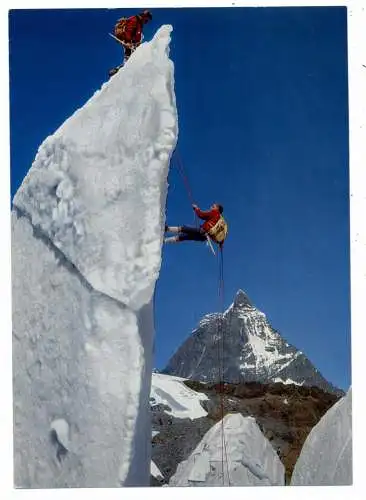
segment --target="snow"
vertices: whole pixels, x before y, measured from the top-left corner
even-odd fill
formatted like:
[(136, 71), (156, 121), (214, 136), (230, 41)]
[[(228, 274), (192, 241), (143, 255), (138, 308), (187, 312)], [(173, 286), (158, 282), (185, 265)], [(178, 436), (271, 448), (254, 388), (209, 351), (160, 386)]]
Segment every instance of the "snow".
[(72, 115), (54, 134), (43, 142), (30, 171), (14, 199), (14, 204), (30, 216), (32, 224), (40, 229), (80, 272), (93, 288), (136, 310), (151, 301), (160, 266), (160, 253), (162, 238), (161, 202), (166, 196), (169, 157), (175, 146), (177, 134), (176, 110), (173, 88), (173, 66), (167, 55), (171, 27), (165, 26), (160, 29), (153, 41), (143, 44), (127, 64), (125, 69), (119, 72), (79, 110)]
[(350, 388), (346, 396), (340, 399), (336, 404), (331, 407), (318, 423), (311, 431), (306, 440), (294, 468), (291, 485), (307, 486), (305, 485), (318, 486), (327, 485), (325, 486), (352, 485), (352, 394)]
[(299, 356), (300, 356), (301, 352), (295, 352), (297, 353), (284, 355), (281, 357), (280, 355), (279, 358), (282, 359), (290, 358), (289, 361), (288, 361), (281, 366), (277, 373), (284, 370), (286, 368)]
[[(245, 292), (239, 290), (233, 304), (226, 310), (225, 315), (236, 309), (236, 317), (243, 321), (245, 327), (245, 331), (248, 341), (245, 347), (246, 355), (249, 356), (249, 361), (240, 359), (239, 369), (243, 371), (250, 371), (254, 370), (258, 373), (265, 371), (266, 372), (278, 373), (287, 367), (299, 356), (300, 352), (290, 352), (280, 353), (279, 350), (283, 343), (280, 335), (274, 331), (269, 325), (265, 314), (254, 307)], [(284, 343), (285, 347), (289, 347), (289, 343)], [(290, 383), (294, 383), (288, 379)], [(253, 363), (252, 354), (254, 358)]]
[[(277, 339), (268, 327), (265, 324), (263, 328), (264, 339), (256, 327), (254, 330), (255, 334), (250, 332), (253, 331), (253, 324), (252, 328), (247, 330), (248, 342), (255, 357), (256, 366), (257, 370), (263, 367), (271, 368), (276, 364), (281, 363), (286, 359), (290, 360), (281, 366), (281, 370), (283, 369), (296, 359), (297, 355), (298, 354), (286, 353), (282, 355), (278, 352)], [(246, 317), (244, 321), (249, 322), (248, 317)]]
[(273, 382), (277, 383), (281, 383), (285, 385), (293, 384), (294, 385), (301, 386), (303, 385), (303, 381), (302, 383), (299, 383), (289, 378), (288, 378), (285, 380), (281, 379), (280, 377), (277, 377), (273, 379)]
[(257, 365), (256, 364), (244, 362), (239, 365), (239, 369), (244, 370), (252, 369), (256, 369)]
[(255, 334), (251, 334), (248, 330), (247, 334), (249, 343), (256, 358), (256, 362), (265, 364), (269, 364), (274, 361), (275, 357), (271, 352), (266, 352), (266, 343), (264, 339)]
[(258, 320), (258, 319), (262, 320), (266, 320), (266, 315), (261, 311), (260, 311), (253, 306), (252, 305), (250, 309), (248, 308), (240, 310), (237, 314), (237, 317), (244, 320), (249, 320), (247, 319), (254, 320)]
[(194, 333), (199, 329), (203, 327), (208, 324), (212, 324), (210, 323), (215, 322), (221, 317), (221, 314), (219, 313), (208, 313), (210, 314), (206, 314), (199, 322), (197, 329), (193, 330), (193, 334)]
[[(16, 488), (40, 488), (144, 486), (149, 484), (151, 432), (149, 398), (154, 333), (152, 298), (160, 267), (169, 160), (177, 138), (177, 115), (175, 106), (173, 65), (168, 56), (171, 26), (162, 26), (151, 42), (145, 43), (132, 55), (126, 66), (106, 83), (52, 135), (43, 142), (33, 164), (15, 197), (12, 215), (13, 348), (14, 372), (14, 472)], [(52, 432), (58, 440), (49, 439)]]
[(151, 460), (150, 467), (150, 471), (151, 475), (155, 477), (157, 479), (163, 479), (164, 477), (160, 470), (157, 466), (154, 461)]
[(58, 441), (67, 451), (69, 448), (69, 426), (67, 422), (63, 419), (55, 419), (51, 424), (50, 429), (55, 432)]
[(166, 413), (176, 418), (188, 418), (192, 420), (198, 418), (206, 416), (207, 412), (202, 407), (201, 402), (209, 399), (205, 394), (197, 392), (189, 388), (183, 382), (187, 379), (173, 376), (158, 374), (152, 374), (152, 380), (150, 398), (153, 399), (153, 405), (161, 404), (169, 406), (170, 410), (165, 410)]
[[(178, 465), (176, 473), (170, 479), (169, 486), (245, 486), (268, 485), (284, 485), (284, 467), (270, 443), (263, 435), (253, 417), (244, 417), (240, 414), (227, 414), (223, 421), (219, 422), (209, 430), (189, 458)], [(224, 460), (224, 471), (222, 471), (222, 426), (224, 430), (226, 452)]]

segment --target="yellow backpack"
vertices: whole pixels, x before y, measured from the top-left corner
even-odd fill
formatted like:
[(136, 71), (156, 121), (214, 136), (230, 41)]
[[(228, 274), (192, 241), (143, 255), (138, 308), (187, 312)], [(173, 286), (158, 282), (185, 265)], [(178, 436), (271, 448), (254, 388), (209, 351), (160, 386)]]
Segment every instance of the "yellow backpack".
[(216, 242), (218, 243), (222, 243), (225, 239), (227, 236), (228, 231), (228, 227), (226, 222), (224, 218), (221, 216), (219, 220), (217, 222), (208, 232), (209, 236)]

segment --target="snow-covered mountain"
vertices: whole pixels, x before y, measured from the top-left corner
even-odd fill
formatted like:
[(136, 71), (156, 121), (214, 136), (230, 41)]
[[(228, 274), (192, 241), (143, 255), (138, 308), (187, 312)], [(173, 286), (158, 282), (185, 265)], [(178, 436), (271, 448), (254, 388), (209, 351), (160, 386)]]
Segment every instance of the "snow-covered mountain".
[(279, 486), (284, 485), (284, 467), (272, 446), (262, 433), (253, 417), (243, 417), (240, 413), (226, 415), (223, 420), (212, 427), (206, 434), (187, 460), (180, 463), (175, 474), (170, 478), (169, 486)]
[(169, 58), (170, 26), (163, 26), (151, 41), (141, 45), (122, 69), (105, 84), (51, 136), (42, 143), (32, 166), (13, 200), (12, 227), (14, 448), (15, 486), (24, 488), (144, 486), (149, 484), (151, 431), (149, 397), (152, 367), (153, 337), (153, 293), (160, 269), (169, 160), (177, 140), (177, 113), (175, 105), (173, 63)]
[(352, 485), (352, 392), (350, 388), (346, 396), (341, 399), (333, 406), (329, 409), (316, 426), (312, 429), (305, 442), (295, 466), (292, 478), (291, 485), (298, 486), (327, 486), (348, 485)]
[(223, 314), (215, 313), (206, 315), (200, 322), (198, 326), (172, 357), (169, 361), (163, 373), (206, 382), (218, 381), (220, 377), (219, 351), (223, 360), (223, 379), (227, 382), (237, 383), (247, 381), (257, 381), (265, 383), (274, 382), (281, 382), (285, 384), (310, 385), (318, 386), (326, 391), (339, 391), (326, 380), (303, 353), (290, 344), (275, 330), (271, 326), (266, 318), (265, 314), (254, 307), (245, 292), (239, 289), (233, 303)]

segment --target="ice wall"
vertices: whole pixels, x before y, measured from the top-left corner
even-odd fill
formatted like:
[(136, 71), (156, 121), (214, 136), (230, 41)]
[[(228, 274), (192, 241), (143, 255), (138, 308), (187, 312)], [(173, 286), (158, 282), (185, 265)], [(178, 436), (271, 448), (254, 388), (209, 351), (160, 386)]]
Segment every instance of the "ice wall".
[(346, 485), (352, 485), (352, 393), (350, 388), (347, 395), (338, 401), (334, 406), (330, 408), (318, 423), (311, 431), (304, 444), (294, 469), (291, 481), (291, 485), (308, 486), (318, 486), (325, 485), (329, 486)]
[(188, 459), (179, 464), (176, 472), (170, 479), (169, 486), (257, 486), (284, 485), (284, 467), (272, 446), (262, 433), (253, 417), (244, 417), (238, 413), (226, 415), (223, 420), (210, 429)]
[(170, 26), (163, 26), (151, 41), (141, 45), (125, 66), (41, 145), (34, 162), (13, 201), (12, 225), (14, 423), (14, 466), (15, 486), (25, 488), (80, 487), (114, 487), (124, 485), (148, 485), (150, 474), (150, 442), (149, 397), (152, 367), (153, 325), (152, 299), (160, 267), (169, 160), (177, 140), (177, 113), (175, 105), (173, 63), (169, 58)]

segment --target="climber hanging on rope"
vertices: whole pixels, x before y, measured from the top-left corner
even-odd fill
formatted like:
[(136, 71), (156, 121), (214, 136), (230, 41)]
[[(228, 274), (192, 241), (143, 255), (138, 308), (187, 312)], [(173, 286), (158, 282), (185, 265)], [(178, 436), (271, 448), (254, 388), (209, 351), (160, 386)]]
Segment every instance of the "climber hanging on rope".
[(177, 227), (165, 226), (165, 232), (174, 233), (178, 233), (174, 236), (165, 238), (164, 243), (178, 243), (184, 241), (193, 241), (204, 242), (209, 239), (222, 246), (227, 235), (228, 230), (226, 222), (222, 216), (223, 210), (223, 206), (215, 202), (208, 211), (203, 211), (195, 204), (192, 205), (194, 211), (199, 218), (205, 221), (200, 227), (178, 226)]
[(131, 55), (142, 42), (143, 34), (143, 26), (151, 20), (152, 20), (152, 14), (148, 9), (139, 14), (128, 18), (124, 17), (118, 20), (115, 26), (113, 38), (117, 39), (123, 46), (124, 50), (124, 60), (122, 64), (114, 68), (109, 71), (109, 76), (114, 75), (127, 61)]

